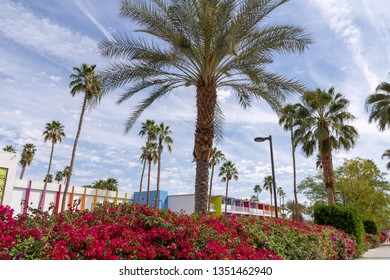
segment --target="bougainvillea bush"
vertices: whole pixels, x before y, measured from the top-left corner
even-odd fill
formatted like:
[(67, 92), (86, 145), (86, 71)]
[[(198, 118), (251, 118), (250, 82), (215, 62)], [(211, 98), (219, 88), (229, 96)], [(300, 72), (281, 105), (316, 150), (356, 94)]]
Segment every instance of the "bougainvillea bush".
[(91, 211), (69, 211), (62, 214), (52, 214), (44, 213), (26, 214), (13, 217), (13, 210), (6, 206), (0, 205), (0, 259), (155, 259), (184, 259), (195, 260), (226, 259), (237, 260), (318, 259), (351, 259), (357, 257), (355, 240), (337, 229), (326, 226), (320, 226), (310, 223), (300, 223), (280, 219), (228, 216), (214, 217), (210, 215), (189, 215), (137, 205), (115, 205), (107, 203), (97, 207)]

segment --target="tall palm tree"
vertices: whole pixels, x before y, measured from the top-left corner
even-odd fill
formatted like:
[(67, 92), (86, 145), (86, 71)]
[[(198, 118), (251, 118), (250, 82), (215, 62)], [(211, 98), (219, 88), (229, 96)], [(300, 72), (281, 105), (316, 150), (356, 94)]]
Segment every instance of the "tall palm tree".
[(142, 188), (144, 173), (147, 161), (148, 155), (147, 156), (148, 149), (144, 148), (150, 146), (151, 141), (157, 140), (156, 139), (156, 125), (154, 121), (155, 120), (146, 120), (145, 122), (141, 124), (141, 129), (139, 133), (140, 136), (142, 137), (146, 135), (147, 137), (146, 143), (145, 147), (141, 148), (142, 152), (140, 159), (143, 164), (143, 167), (140, 180), (140, 186), (138, 200), (138, 204), (140, 204), (141, 195), (142, 191)]
[(117, 104), (129, 101), (135, 94), (146, 91), (148, 95), (130, 116), (127, 121), (125, 132), (129, 131), (139, 117), (154, 101), (180, 87), (196, 87), (196, 117), (193, 156), (196, 163), (195, 190), (195, 212), (207, 212), (207, 205), (209, 172), (208, 165), (214, 140), (222, 135), (223, 114), (217, 100), (217, 88), (223, 87), (229, 89), (237, 95), (239, 103), (243, 108), (249, 107), (254, 99), (264, 100), (275, 110), (279, 109), (287, 93), (303, 91), (304, 87), (295, 80), (267, 71), (267, 65), (272, 64), (274, 53), (302, 53), (311, 41), (302, 28), (296, 26), (271, 24), (265, 22), (272, 11), (286, 2), (285, 0), (229, 0), (219, 1), (179, 0), (141, 0), (137, 1), (123, 0), (121, 4), (120, 15), (129, 19), (141, 27), (139, 31), (151, 36), (149, 40), (127, 36), (117, 36), (100, 43), (99, 48), (102, 55), (117, 60), (103, 72), (105, 92), (109, 92), (128, 84), (128, 88), (118, 99)]
[(55, 175), (55, 181), (57, 181), (58, 185), (64, 178), (64, 173), (61, 171), (57, 171)]
[(10, 145), (5, 145), (7, 146), (3, 147), (3, 151), (13, 153), (17, 154), (16, 153), (16, 148), (14, 146)]
[(144, 147), (142, 147), (143, 152), (142, 153), (141, 158), (143, 161), (148, 163), (148, 179), (147, 190), (146, 205), (149, 205), (150, 193), (150, 187), (151, 167), (151, 163), (155, 164), (157, 162), (158, 154), (157, 149), (158, 151), (157, 145), (158, 144), (154, 142), (150, 142), (149, 144)]
[(253, 191), (256, 193), (257, 197), (257, 201), (259, 201), (259, 194), (260, 194), (262, 190), (260, 185), (256, 184), (254, 187)]
[(22, 168), (20, 176), (20, 179), (23, 179), (24, 173), (27, 166), (31, 166), (30, 165), (34, 157), (36, 150), (36, 148), (34, 144), (28, 143), (23, 146), (22, 154), (21, 152), (21, 158), (19, 163), (21, 164)]
[(230, 161), (225, 161), (227, 162), (224, 162), (220, 169), (219, 177), (223, 176), (222, 177), (221, 180), (222, 182), (226, 182), (226, 186), (225, 205), (225, 214), (227, 213), (227, 209), (228, 191), (228, 184), (231, 179), (238, 180), (238, 171), (235, 165), (235, 164)]
[(314, 91), (305, 93), (302, 97), (302, 102), (298, 105), (298, 113), (294, 135), (297, 141), (302, 144), (302, 150), (305, 155), (309, 156), (313, 154), (315, 149), (317, 149), (321, 159), (324, 181), (328, 199), (328, 204), (334, 204), (334, 173), (332, 159), (332, 151), (340, 149), (348, 150), (355, 146), (358, 135), (356, 128), (347, 124), (356, 118), (348, 110), (349, 101), (340, 93), (336, 93), (333, 86), (327, 92), (318, 88)]
[[(263, 180), (263, 189), (270, 192), (271, 203), (270, 204), (272, 207), (273, 203), (272, 195), (273, 189), (273, 177), (270, 175), (266, 176), (265, 176)], [(272, 216), (273, 210), (272, 212), (271, 210), (271, 218)]]
[(87, 66), (87, 64), (83, 64), (79, 67), (73, 67), (74, 73), (70, 75), (71, 82), (70, 82), (69, 86), (71, 90), (71, 94), (73, 97), (80, 92), (84, 94), (83, 99), (79, 121), (78, 127), (73, 147), (70, 165), (69, 166), (69, 173), (66, 182), (64, 192), (64, 199), (62, 200), (62, 204), (61, 211), (64, 211), (66, 206), (66, 200), (65, 198), (68, 192), (69, 186), (73, 171), (74, 165), (74, 161), (76, 153), (77, 146), (86, 109), (92, 110), (99, 103), (101, 99), (101, 79), (99, 75), (95, 73), (96, 65)]
[(222, 161), (226, 161), (226, 159), (224, 153), (216, 148), (217, 147), (214, 147), (211, 152), (211, 156), (209, 162), (209, 168), (211, 168), (210, 182), (208, 200), (208, 213), (210, 210), (210, 203), (212, 192), (212, 187), (214, 172), (215, 166), (220, 164)]
[(387, 158), (389, 161), (386, 166), (388, 170), (389, 169), (390, 171), (390, 149), (389, 149), (387, 150), (386, 150), (382, 156), (382, 159)]
[(280, 202), (280, 206), (283, 210), (284, 208), (284, 198), (286, 194), (285, 193), (282, 187), (278, 187), (277, 189), (277, 193), (279, 196)]
[(377, 87), (375, 93), (368, 96), (365, 102), (365, 106), (366, 110), (370, 113), (369, 118), (370, 123), (374, 121), (377, 122), (378, 127), (380, 132), (386, 129), (390, 129), (390, 83), (386, 82), (381, 82)]
[(49, 162), (48, 169), (46, 174), (44, 188), (39, 202), (39, 206), (42, 210), (43, 208), (43, 199), (46, 192), (48, 180), (47, 180), (49, 176), (50, 172), (53, 155), (54, 149), (55, 144), (60, 143), (61, 143), (63, 138), (65, 137), (64, 126), (58, 121), (52, 121), (51, 123), (47, 123), (45, 129), (44, 133), (43, 131), (44, 142), (50, 141), (51, 143), (51, 150)]
[(67, 165), (62, 172), (65, 180), (65, 186), (67, 182), (69, 177), (69, 171), (70, 167), (71, 166)]
[(157, 173), (157, 186), (156, 195), (155, 206), (157, 209), (158, 205), (159, 198), (160, 184), (160, 178), (161, 160), (161, 156), (163, 149), (164, 142), (167, 146), (169, 152), (173, 151), (172, 150), (172, 146), (173, 142), (171, 135), (172, 131), (171, 131), (169, 126), (164, 126), (166, 125), (162, 122), (157, 126), (156, 127), (156, 136), (158, 143), (158, 152), (157, 161), (158, 159), (157, 166), (158, 164)]
[(282, 108), (280, 112), (279, 125), (282, 125), (283, 129), (290, 132), (291, 149), (292, 153), (293, 169), (293, 184), (294, 200), (297, 206), (298, 205), (297, 188), (296, 164), (295, 156), (295, 152), (297, 144), (296, 141), (294, 137), (293, 128), (297, 113), (297, 105), (287, 104)]

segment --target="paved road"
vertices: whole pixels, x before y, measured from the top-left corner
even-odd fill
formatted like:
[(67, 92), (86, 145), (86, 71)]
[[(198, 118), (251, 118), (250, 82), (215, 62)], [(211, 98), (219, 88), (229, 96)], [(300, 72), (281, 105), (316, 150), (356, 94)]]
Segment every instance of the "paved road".
[(368, 251), (359, 259), (366, 260), (370, 260), (368, 259), (375, 260), (381, 260), (390, 259), (390, 243), (383, 243), (377, 248)]

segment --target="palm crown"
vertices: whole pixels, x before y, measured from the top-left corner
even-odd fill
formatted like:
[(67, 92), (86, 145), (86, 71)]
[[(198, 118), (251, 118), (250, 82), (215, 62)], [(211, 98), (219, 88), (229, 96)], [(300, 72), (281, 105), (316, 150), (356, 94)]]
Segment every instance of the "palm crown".
[(367, 110), (370, 113), (369, 118), (370, 123), (374, 121), (377, 122), (379, 130), (383, 132), (386, 128), (390, 130), (390, 83), (383, 82), (378, 85), (376, 89), (376, 93), (372, 94), (367, 97), (365, 105)]
[(297, 141), (302, 143), (302, 150), (305, 155), (309, 156), (313, 154), (316, 146), (319, 150), (321, 154), (332, 150), (341, 148), (348, 150), (355, 146), (358, 135), (356, 128), (347, 124), (355, 119), (354, 115), (347, 111), (349, 101), (343, 97), (341, 93), (336, 93), (333, 86), (327, 92), (319, 89), (313, 92), (308, 92), (303, 95), (302, 100), (302, 104), (298, 104), (298, 112), (297, 119), (295, 123), (296, 129), (293, 136), (296, 137)]
[(61, 142), (63, 137), (65, 137), (64, 128), (64, 126), (58, 121), (52, 121), (51, 123), (47, 123), (45, 129), (45, 130), (43, 133), (44, 138), (44, 142), (50, 141), (54, 144), (56, 144), (58, 141), (59, 143)]

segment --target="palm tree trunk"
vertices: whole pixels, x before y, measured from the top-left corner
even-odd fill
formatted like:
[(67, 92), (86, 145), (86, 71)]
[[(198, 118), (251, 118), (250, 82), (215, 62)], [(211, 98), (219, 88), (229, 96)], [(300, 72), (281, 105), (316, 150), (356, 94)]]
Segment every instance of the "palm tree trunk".
[(52, 142), (51, 152), (49, 162), (47, 174), (45, 178), (44, 188), (43, 189), (39, 202), (39, 209), (42, 210), (43, 210), (44, 205), (44, 197), (46, 193), (47, 187), (47, 183), (48, 177), (50, 173), (51, 166), (52, 160), (54, 149), (54, 142)]
[(293, 134), (293, 129), (290, 129), (291, 136), (292, 150), (293, 169), (293, 183), (295, 207), (296, 215), (295, 217), (298, 217), (298, 207), (297, 188), (297, 183), (296, 168), (295, 149)]
[(324, 182), (328, 200), (328, 205), (330, 205), (334, 204), (334, 174), (333, 167), (331, 150), (328, 151), (328, 152), (321, 154), (323, 169)]
[(227, 214), (227, 210), (228, 198), (228, 184), (229, 180), (226, 180), (226, 188), (225, 203), (225, 215)]
[(271, 214), (271, 218), (273, 216), (272, 213), (273, 213), (272, 208), (273, 201), (272, 196), (272, 189), (271, 188), (273, 187), (270, 186), (270, 192), (271, 204), (270, 208)]
[(214, 137), (214, 117), (216, 106), (217, 98), (215, 82), (213, 81), (205, 81), (200, 78), (197, 83), (197, 93), (196, 97), (197, 101), (197, 114), (195, 134), (194, 150), (193, 154), (196, 164), (195, 189), (195, 212), (202, 213), (207, 212), (209, 171), (208, 164), (211, 154)]
[(148, 179), (147, 192), (146, 205), (149, 205), (150, 191), (150, 183), (151, 167), (151, 160), (148, 160)]
[(146, 166), (146, 159), (144, 159), (144, 162), (142, 172), (141, 174), (140, 185), (138, 199), (138, 203), (139, 205), (141, 200), (142, 186), (143, 180), (145, 168)]
[(208, 200), (208, 212), (210, 212), (210, 207), (211, 201), (210, 203), (212, 192), (212, 184), (214, 173), (214, 169), (215, 165), (212, 165), (212, 167), (210, 179), (209, 195)]
[(20, 180), (22, 180), (25, 172), (26, 166), (27, 165), (23, 165), (22, 168), (20, 176)]
[(159, 197), (160, 183), (160, 176), (161, 158), (161, 149), (162, 145), (161, 141), (159, 141), (158, 152), (158, 163), (157, 178), (156, 195), (155, 203), (155, 207), (158, 208)]
[[(86, 90), (84, 97), (82, 108), (80, 116), (78, 128), (75, 139), (73, 147), (71, 161), (69, 169), (69, 172), (64, 191), (62, 203), (61, 212), (65, 212), (66, 202), (66, 197), (68, 192), (69, 186), (71, 179), (72, 174), (74, 165), (74, 161), (77, 147), (78, 141), (81, 131), (82, 124), (85, 111), (87, 102), (87, 92)], [(68, 202), (71, 203), (73, 202)]]

